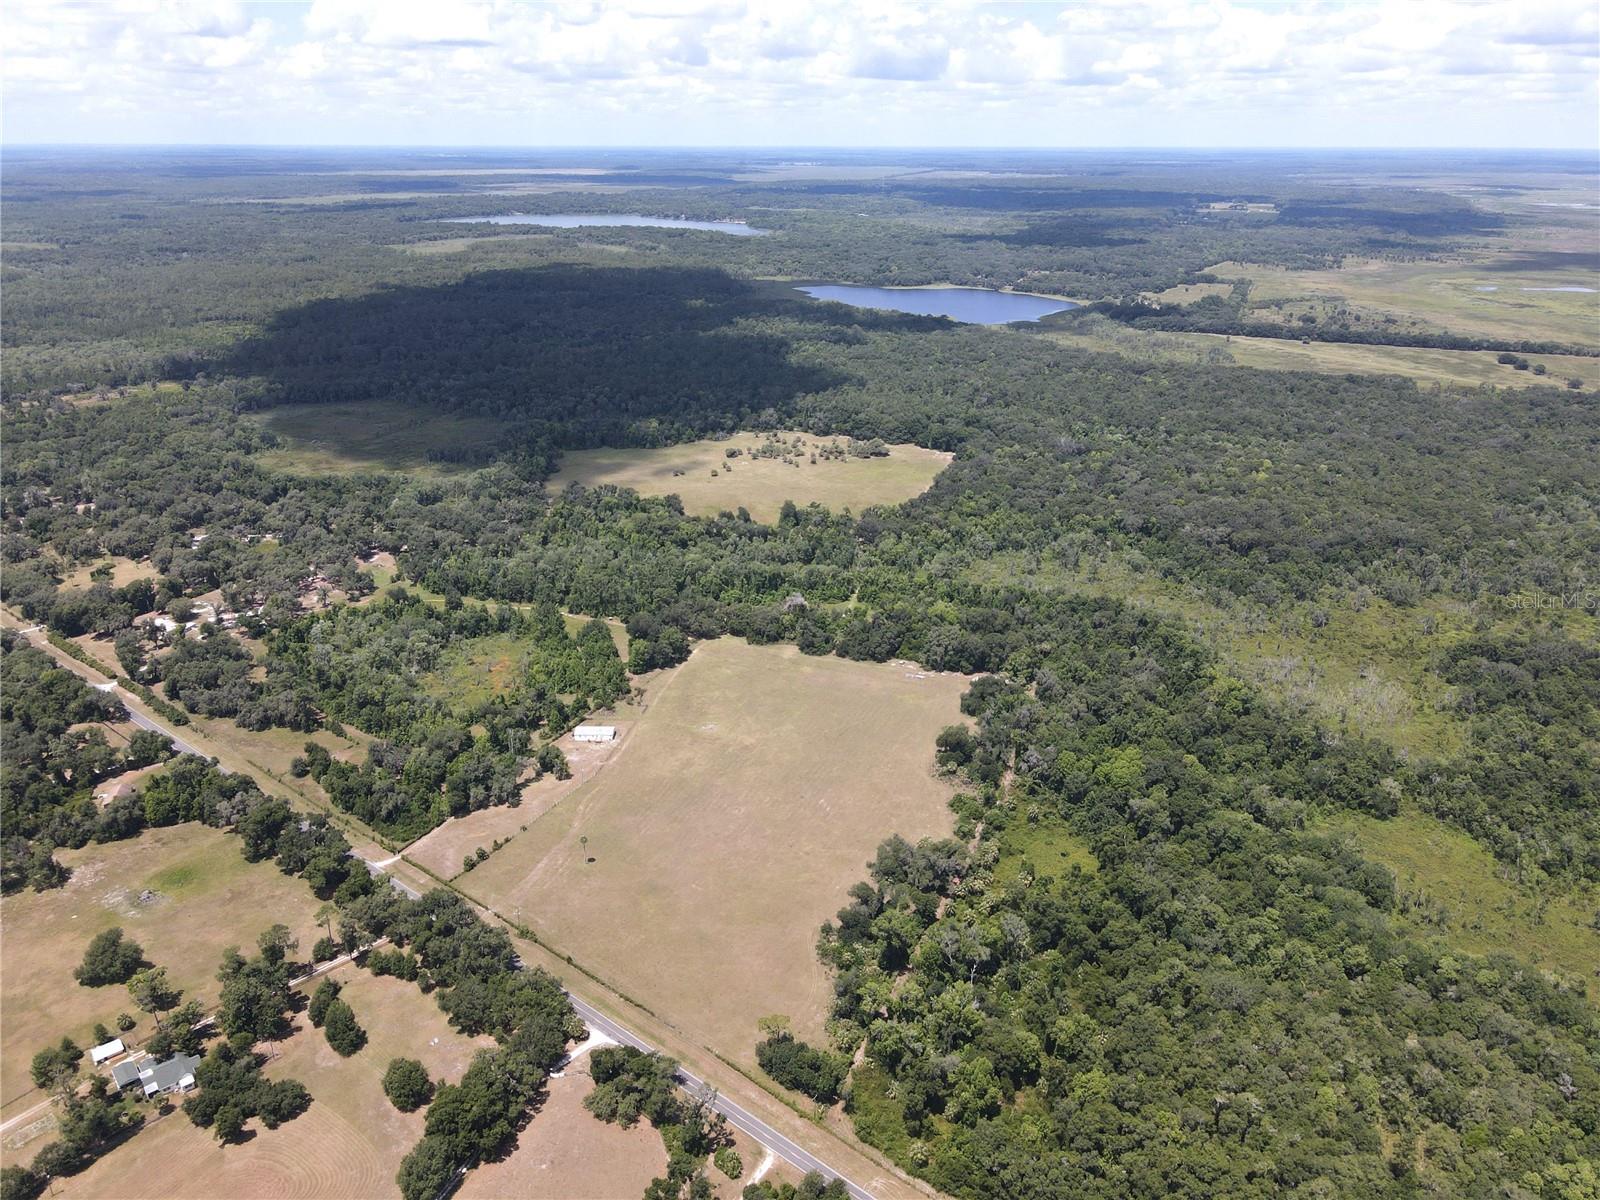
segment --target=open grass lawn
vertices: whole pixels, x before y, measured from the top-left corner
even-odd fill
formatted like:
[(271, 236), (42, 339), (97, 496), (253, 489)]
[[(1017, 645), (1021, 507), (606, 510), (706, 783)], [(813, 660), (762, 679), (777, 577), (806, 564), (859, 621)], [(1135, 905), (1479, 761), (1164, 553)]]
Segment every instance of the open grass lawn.
[(290, 405), (267, 410), (257, 419), (285, 444), (262, 454), (257, 461), (272, 469), (311, 474), (354, 474), (381, 470), (433, 476), (469, 469), (460, 465), (429, 460), (430, 449), (494, 450), (502, 445), (511, 425), (495, 419), (456, 413), (420, 404), (375, 401), (351, 403)]
[[(218, 997), (215, 975), (224, 947), (236, 944), (252, 950), (258, 933), (277, 921), (290, 926), (307, 952), (318, 934), (314, 916), (319, 903), (303, 880), (284, 875), (272, 863), (245, 863), (236, 837), (194, 823), (148, 830), (136, 839), (57, 852), (60, 860), (74, 870), (66, 887), (41, 893), (23, 892), (0, 899), (0, 1011), (3, 1015), (4, 1054), (0, 1054), (0, 1100), (10, 1115), (13, 1102), (30, 1092), (29, 1061), (35, 1051), (68, 1035), (87, 1049), (97, 1020), (113, 1029), (119, 1012), (140, 1016), (123, 985), (83, 988), (72, 975), (93, 935), (115, 924), (143, 947), (147, 960), (166, 968), (175, 985), (209, 1003)], [(139, 1042), (154, 1030), (146, 1017), (130, 1037)], [(146, 889), (157, 894), (146, 903), (138, 898)]]
[(434, 1080), (457, 1081), (478, 1048), (494, 1045), (489, 1037), (467, 1038), (453, 1031), (433, 1000), (411, 983), (346, 966), (333, 973), (370, 1041), (351, 1058), (340, 1058), (302, 1014), (295, 1014), (296, 1033), (272, 1047), (277, 1053), (265, 1070), (270, 1077), (299, 1079), (313, 1095), (312, 1105), (303, 1115), (271, 1132), (251, 1121), (254, 1135), (242, 1144), (222, 1148), (210, 1132), (197, 1129), (180, 1113), (142, 1131), (80, 1175), (59, 1185), (62, 1196), (160, 1200), (165, 1197), (235, 1197), (239, 1200), (274, 1200), (278, 1197), (336, 1198), (392, 1196), (398, 1163), (422, 1135), (424, 1112), (400, 1114), (383, 1093), (380, 1080), (391, 1058), (403, 1055), (421, 1060)]
[[(1530, 363), (1544, 364), (1548, 373), (1543, 377), (1496, 362), (1495, 352), (1445, 350), (1392, 346), (1373, 346), (1327, 342), (1302, 343), (1296, 340), (1232, 337), (1224, 345), (1239, 365), (1267, 369), (1310, 371), (1333, 374), (1394, 374), (1425, 382), (1474, 387), (1483, 384), (1502, 387), (1565, 386), (1568, 379), (1579, 378), (1588, 392), (1600, 391), (1600, 359), (1565, 355), (1524, 355)], [(1222, 345), (1222, 335), (1196, 334), (1187, 336)]]
[(1600, 895), (1577, 892), (1557, 893), (1543, 899), (1505, 877), (1505, 868), (1468, 835), (1426, 814), (1407, 812), (1389, 821), (1346, 812), (1326, 818), (1319, 827), (1350, 835), (1363, 852), (1393, 870), (1401, 893), (1421, 893), (1426, 902), (1416, 907), (1407, 922), (1424, 936), (1433, 936), (1459, 951), (1476, 955), (1502, 951), (1576, 981), (1593, 980), (1600, 971), (1600, 940), (1592, 923), (1600, 904)]
[[(836, 511), (847, 507), (857, 512), (869, 506), (899, 503), (921, 494), (954, 456), (908, 444), (892, 446), (886, 458), (810, 461), (810, 450), (835, 440), (785, 432), (786, 441), (803, 435), (807, 449), (794, 467), (776, 458), (754, 459), (749, 452), (763, 443), (763, 435), (742, 432), (724, 440), (707, 440), (656, 449), (606, 449), (569, 452), (562, 457), (557, 474), (546, 485), (553, 494), (570, 483), (620, 485), (650, 496), (677, 494), (690, 515), (712, 515), (744, 506), (755, 519), (769, 522), (777, 519), (785, 499), (801, 505), (816, 501)], [(745, 452), (730, 461), (725, 452), (734, 447)]]
[(106, 565), (112, 568), (110, 576), (106, 581), (113, 588), (121, 587), (139, 578), (156, 579), (160, 573), (148, 560), (138, 561), (120, 556), (108, 556), (81, 565), (63, 576), (62, 587), (68, 589), (89, 588), (99, 581), (91, 577), (96, 569)]
[(603, 770), (456, 885), (509, 918), (518, 915), (552, 945), (696, 1039), (739, 1063), (752, 1064), (758, 1017), (782, 1011), (792, 1018), (799, 1036), (820, 1042), (831, 985), (813, 950), (818, 930), (840, 907), (881, 840), (897, 832), (913, 840), (950, 832), (949, 786), (933, 774), (933, 739), (941, 728), (957, 721), (965, 678), (924, 672), (903, 663), (873, 664), (804, 656), (790, 646), (757, 647), (726, 637), (699, 645), (689, 660), (658, 686), (648, 708)]
[(660, 1134), (645, 1120), (628, 1130), (598, 1120), (583, 1107), (583, 1100), (594, 1087), (585, 1055), (550, 1082), (544, 1103), (520, 1134), (516, 1148), (502, 1161), (484, 1164), (470, 1172), (456, 1194), (461, 1200), (630, 1200), (641, 1195), (652, 1179), (665, 1173), (668, 1159)]
[[(1451, 263), (1353, 259), (1340, 268), (1305, 271), (1234, 262), (1222, 263), (1207, 269), (1222, 278), (1252, 279), (1251, 303), (1269, 300), (1346, 301), (1358, 314), (1418, 321), (1424, 326), (1460, 334), (1515, 339), (1558, 341), (1581, 346), (1594, 346), (1600, 333), (1600, 290), (1586, 292), (1549, 290), (1561, 288), (1600, 288), (1596, 272), (1577, 265), (1559, 265), (1519, 250), (1506, 250)], [(1270, 310), (1252, 314), (1270, 318)]]

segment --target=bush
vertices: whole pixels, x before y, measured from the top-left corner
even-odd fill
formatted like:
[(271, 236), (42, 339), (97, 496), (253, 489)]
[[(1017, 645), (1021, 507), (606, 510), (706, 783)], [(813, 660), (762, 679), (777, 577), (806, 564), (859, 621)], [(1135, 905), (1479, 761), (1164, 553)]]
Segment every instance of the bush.
[(342, 1056), (348, 1057), (363, 1048), (367, 1041), (367, 1035), (356, 1020), (352, 1010), (344, 1001), (335, 999), (327, 1007), (324, 1015), (323, 1029), (329, 1045)]
[(730, 1147), (724, 1147), (717, 1150), (713, 1157), (714, 1166), (731, 1180), (737, 1180), (743, 1172), (742, 1160), (737, 1151)]
[(325, 936), (318, 939), (314, 945), (312, 954), (314, 962), (320, 963), (330, 961), (338, 957), (341, 952), (340, 946), (332, 938)]
[(32, 1170), (13, 1164), (0, 1169), (0, 1200), (32, 1200), (42, 1192), (47, 1181)]
[(143, 950), (136, 942), (125, 939), (122, 928), (112, 927), (96, 935), (89, 944), (81, 964), (73, 973), (81, 985), (91, 987), (125, 983), (144, 965)]
[(427, 1103), (432, 1096), (433, 1086), (423, 1065), (418, 1060), (406, 1058), (394, 1058), (390, 1063), (383, 1078), (383, 1086), (385, 1093), (398, 1110), (405, 1112), (411, 1112)]
[(814, 1048), (789, 1036), (776, 1036), (759, 1043), (756, 1050), (758, 1063), (765, 1072), (781, 1085), (800, 1092), (822, 1103), (831, 1103), (836, 1100), (847, 1069), (846, 1063), (837, 1056)]

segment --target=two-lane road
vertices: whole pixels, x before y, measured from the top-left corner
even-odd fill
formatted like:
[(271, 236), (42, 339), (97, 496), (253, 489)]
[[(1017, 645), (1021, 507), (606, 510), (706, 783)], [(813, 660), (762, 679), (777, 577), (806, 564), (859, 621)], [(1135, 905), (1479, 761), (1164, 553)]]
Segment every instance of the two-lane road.
[[(804, 1172), (816, 1171), (828, 1178), (840, 1178), (853, 1200), (875, 1200), (869, 1191), (841, 1175), (815, 1156), (738, 1104), (680, 1067), (676, 1077), (691, 1096), (704, 1100), (733, 1126), (751, 1137), (778, 1156)], [(645, 1052), (653, 1052), (653, 1048), (629, 1030), (568, 991), (568, 998), (577, 1014), (593, 1029), (597, 1029), (617, 1041)]]

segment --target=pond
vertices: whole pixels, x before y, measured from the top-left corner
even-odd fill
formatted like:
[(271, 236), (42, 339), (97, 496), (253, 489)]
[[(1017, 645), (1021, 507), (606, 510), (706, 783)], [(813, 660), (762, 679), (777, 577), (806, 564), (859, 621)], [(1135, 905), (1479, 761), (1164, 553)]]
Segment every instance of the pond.
[(738, 221), (702, 221), (683, 218), (653, 217), (637, 214), (563, 214), (545, 215), (509, 214), (444, 219), (444, 223), (485, 223), (497, 225), (527, 225), (559, 228), (636, 226), (721, 232), (737, 236), (763, 236), (770, 232)]
[(797, 289), (816, 299), (842, 302), (855, 306), (924, 315), (944, 316), (963, 323), (996, 324), (1038, 320), (1046, 315), (1078, 307), (1076, 303), (1047, 296), (963, 287), (893, 288), (855, 285), (807, 285)]

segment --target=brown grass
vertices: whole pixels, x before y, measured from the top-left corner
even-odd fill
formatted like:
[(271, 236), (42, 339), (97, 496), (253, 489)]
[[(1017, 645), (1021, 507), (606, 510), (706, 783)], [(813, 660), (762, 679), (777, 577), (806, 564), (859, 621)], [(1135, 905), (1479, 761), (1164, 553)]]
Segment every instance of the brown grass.
[(641, 1195), (652, 1178), (664, 1174), (668, 1159), (659, 1133), (644, 1120), (630, 1130), (598, 1120), (583, 1107), (583, 1099), (593, 1088), (586, 1055), (549, 1084), (547, 1098), (531, 1122), (521, 1131), (516, 1148), (502, 1161), (485, 1164), (470, 1172), (456, 1195), (462, 1200), (628, 1200)]
[(650, 706), (604, 770), (457, 884), (502, 914), (530, 925), (555, 946), (709, 1047), (741, 1062), (752, 1062), (758, 1016), (785, 1011), (802, 1037), (820, 1038), (831, 986), (813, 951), (818, 929), (835, 912), (880, 841), (895, 831), (911, 838), (949, 833), (948, 785), (933, 776), (933, 739), (940, 728), (960, 719), (957, 700), (967, 684), (961, 676), (924, 673), (902, 663), (870, 664), (804, 656), (792, 647), (758, 647), (730, 638), (700, 644), (687, 663), (657, 688)]
[[(546, 485), (553, 495), (571, 483), (624, 486), (649, 496), (678, 495), (691, 515), (712, 515), (744, 506), (757, 521), (776, 521), (785, 499), (802, 506), (814, 501), (836, 510), (848, 507), (857, 512), (869, 506), (900, 503), (923, 493), (954, 456), (909, 444), (893, 445), (887, 458), (808, 461), (811, 450), (836, 440), (786, 432), (782, 435), (787, 441), (802, 435), (808, 449), (793, 467), (776, 458), (754, 459), (748, 454), (763, 442), (763, 435), (742, 433), (723, 440), (708, 440), (654, 449), (607, 449), (569, 452), (561, 458), (558, 472)], [(729, 461), (725, 452), (734, 447), (745, 453)]]

